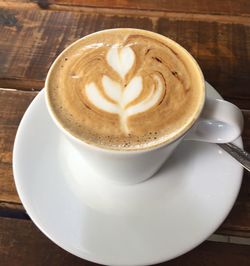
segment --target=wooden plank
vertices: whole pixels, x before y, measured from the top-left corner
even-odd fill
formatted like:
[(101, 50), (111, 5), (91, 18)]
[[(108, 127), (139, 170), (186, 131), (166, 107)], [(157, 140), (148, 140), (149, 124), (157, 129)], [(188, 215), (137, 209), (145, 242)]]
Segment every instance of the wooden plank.
[[(217, 1), (205, 0), (191, 0), (187, 2), (186, 0), (144, 0), (136, 0), (138, 1), (130, 0), (101, 0), (103, 1), (97, 0), (46, 0), (48, 1), (40, 0), (33, 0), (31, 2), (35, 3), (42, 8), (47, 9), (52, 7), (55, 5), (69, 6), (71, 8), (78, 7), (111, 8), (143, 10), (174, 12), (208, 14), (232, 15), (236, 15), (245, 16), (250, 15), (250, 5), (248, 0), (241, 0), (237, 1), (231, 0)], [(27, 0), (21, 0), (17, 1), (26, 3)], [(13, 1), (17, 2), (16, 0)]]
[(22, 117), (29, 104), (37, 93), (33, 92), (26, 92), (6, 90), (0, 89), (0, 148), (0, 202), (6, 202), (21, 203), (17, 195), (15, 187), (13, 180), (12, 165), (12, 152), (14, 141), (15, 136), (17, 128)]
[(13, 0), (7, 0), (3, 2), (0, 1), (0, 7), (7, 8), (14, 8), (21, 9), (19, 8), (32, 9), (36, 9), (60, 11), (65, 11), (82, 12), (94, 14), (126, 16), (147, 17), (168, 17), (168, 18), (193, 20), (198, 21), (198, 20), (205, 21), (212, 21), (210, 22), (218, 21), (226, 23), (236, 23), (249, 24), (249, 14), (242, 14), (240, 15), (228, 13), (224, 14), (216, 13), (195, 13), (189, 12), (167, 11), (163, 8), (159, 8), (159, 10), (147, 9), (126, 8), (106, 7), (101, 7), (97, 6), (80, 4), (81, 5), (75, 4), (70, 5), (66, 3), (55, 3), (53, 0), (49, 1), (41, 1), (39, 2), (35, 0), (21, 0), (17, 1)]
[(21, 219), (30, 219), (28, 215), (25, 211), (23, 206), (19, 202), (19, 204), (5, 202), (1, 202), (0, 200), (0, 217), (16, 218)]
[(240, 192), (238, 197), (234, 205), (232, 210), (229, 215), (220, 227), (217, 232), (218, 234), (235, 235), (245, 237), (249, 237), (250, 239), (250, 173), (246, 171), (245, 171), (243, 180)]
[(70, 265), (93, 266), (98, 264), (91, 263), (80, 259), (63, 250), (56, 245), (51, 241), (37, 229), (31, 221), (27, 220), (0, 218), (0, 265), (3, 266), (15, 265), (22, 266), (29, 266), (33, 265), (37, 266), (52, 265)]
[[(9, 204), (11, 203), (20, 204), (20, 201), (17, 195), (14, 184), (12, 172), (12, 149), (16, 130), (19, 123), (24, 112), (31, 101), (37, 93), (35, 92), (24, 92), (12, 90), (6, 90), (0, 89), (0, 106), (2, 107), (0, 110), (0, 185), (0, 202), (2, 205), (0, 203), (0, 216), (1, 214), (1, 210), (13, 217), (16, 214), (10, 215), (15, 211), (16, 207)], [(239, 196), (233, 209), (223, 225), (219, 229), (218, 233), (228, 234), (242, 236), (250, 236), (250, 173), (245, 172), (243, 183)], [(250, 111), (244, 111), (245, 123), (245, 128), (243, 134), (244, 143), (247, 150), (250, 150)], [(19, 214), (22, 210), (18, 207)]]
[[(218, 232), (223, 234), (230, 235), (234, 235), (246, 237), (250, 237), (250, 173), (245, 170), (242, 184), (240, 192), (235, 204), (230, 214), (219, 229)], [(243, 135), (244, 149), (250, 153), (250, 111), (243, 111), (244, 119), (244, 128)]]
[(96, 1), (88, 0), (73, 0), (69, 1), (61, 0), (52, 0), (51, 3), (61, 4), (68, 5), (80, 5), (96, 7), (102, 7), (123, 8), (145, 10), (156, 10), (172, 12), (196, 13), (215, 14), (245, 15), (250, 15), (250, 8), (249, 1), (245, 0), (235, 1), (231, 0), (223, 1), (214, 1), (212, 5), (210, 0), (192, 0), (187, 2), (186, 0), (170, 0), (153, 0), (155, 1), (147, 0), (138, 0), (140, 1), (126, 0), (119, 1), (113, 0), (105, 0), (101, 1), (95, 0)]
[[(51, 265), (75, 265), (90, 266), (99, 265), (78, 258), (63, 250), (57, 246), (39, 231), (31, 221), (27, 220), (21, 220), (4, 218), (0, 218), (0, 248), (1, 266), (17, 265), (21, 266), (34, 265), (38, 266)], [(237, 265), (244, 266), (248, 266), (250, 259), (250, 246), (246, 245), (210, 242), (206, 241), (198, 247), (184, 255), (171, 261), (158, 264), (160, 266), (178, 266), (182, 265), (189, 266), (201, 266), (222, 265), (233, 266)]]
[(237, 104), (242, 108), (246, 109), (250, 108), (250, 90), (246, 89), (250, 83), (250, 17), (243, 22), (216, 20), (212, 19), (208, 20), (199, 18), (188, 17), (163, 15), (158, 17), (140, 14), (101, 13), (100, 11), (86, 12), (58, 11), (37, 9), (33, 8), (28, 9), (20, 7), (0, 8), (0, 33), (2, 37), (0, 41), (0, 86), (21, 89), (34, 89), (39, 90), (43, 86), (47, 71), (55, 58), (64, 48), (77, 39), (95, 31), (115, 27), (137, 27), (157, 32), (167, 36), (177, 41), (191, 52), (200, 64), (206, 79), (226, 98)]

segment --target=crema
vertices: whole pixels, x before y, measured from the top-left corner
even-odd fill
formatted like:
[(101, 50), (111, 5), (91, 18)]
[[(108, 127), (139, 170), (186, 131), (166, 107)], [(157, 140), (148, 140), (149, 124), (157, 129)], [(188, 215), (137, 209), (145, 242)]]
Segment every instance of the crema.
[(176, 139), (192, 126), (202, 108), (204, 100), (204, 81), (198, 65), (187, 51), (175, 42), (165, 37), (152, 32), (133, 29), (114, 29), (94, 33), (76, 42), (68, 48), (60, 55), (52, 66), (46, 82), (47, 97), (52, 111), (62, 126), (74, 136), (86, 143), (107, 149), (122, 150), (136, 150), (147, 149)]

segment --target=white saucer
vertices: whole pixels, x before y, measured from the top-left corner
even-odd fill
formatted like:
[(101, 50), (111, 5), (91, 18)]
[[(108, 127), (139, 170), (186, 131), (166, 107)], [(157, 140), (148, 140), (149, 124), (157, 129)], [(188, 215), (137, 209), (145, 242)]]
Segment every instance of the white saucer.
[[(18, 130), (14, 147), (13, 163), (16, 186), (23, 205), (31, 218), (41, 231), (59, 246), (77, 256), (95, 262), (108, 265), (145, 265), (157, 263), (172, 259), (190, 250), (205, 240), (218, 228), (230, 211), (237, 196), (241, 184), (243, 169), (238, 163), (216, 145), (203, 143), (186, 141), (181, 144), (173, 155), (156, 175), (146, 182), (130, 186), (120, 186), (97, 180), (88, 173), (88, 167), (81, 163), (82, 171), (75, 167), (79, 159), (53, 123), (48, 114), (45, 104), (43, 91), (42, 90), (29, 107), (24, 116)], [(207, 83), (207, 90), (210, 97), (220, 98), (219, 94)], [(235, 143), (242, 147), (241, 137)]]

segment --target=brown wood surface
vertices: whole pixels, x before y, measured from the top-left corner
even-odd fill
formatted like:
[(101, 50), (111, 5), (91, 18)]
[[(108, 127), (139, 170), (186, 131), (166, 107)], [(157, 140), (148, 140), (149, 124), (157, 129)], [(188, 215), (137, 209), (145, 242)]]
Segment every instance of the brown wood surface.
[[(177, 12), (207, 14), (215, 14), (238, 15), (244, 15), (248, 16), (250, 12), (250, 5), (248, 0), (240, 0), (236, 1), (232, 0), (228, 1), (218, 1), (211, 5), (211, 0), (194, 0), (188, 1), (188, 5), (186, 0), (178, 0), (174, 1), (164, 0), (136, 0), (138, 1), (130, 0), (101, 0), (69, 0), (49, 0), (48, 2), (52, 4), (57, 4), (75, 6), (81, 6), (102, 7), (123, 8), (143, 10), (152, 10), (172, 12)], [(41, 5), (44, 1), (37, 1), (37, 3)]]
[[(211, 0), (188, 0), (188, 4), (186, 0), (177, 0), (173, 1), (165, 0), (111, 0), (30, 0), (32, 1), (24, 0), (19, 0), (18, 2), (27, 3), (33, 2), (35, 4), (44, 9), (52, 8), (56, 8), (56, 6), (66, 6), (72, 9), (82, 7), (106, 8), (111, 9), (133, 9), (139, 11), (143, 10), (148, 11), (173, 12), (185, 13), (202, 14), (210, 14), (231, 15), (249, 16), (250, 10), (250, 5), (248, 0), (240, 0), (236, 1), (232, 0), (222, 1), (217, 1), (211, 4)], [(10, 2), (17, 2), (16, 0), (11, 0)]]
[[(90, 266), (99, 265), (78, 258), (63, 250), (56, 245), (40, 232), (31, 221), (27, 220), (0, 218), (0, 266), (40, 266), (48, 265), (52, 266), (65, 265), (75, 265)], [(219, 266), (223, 265), (232, 266), (238, 265), (243, 266), (249, 266), (250, 256), (250, 246), (244, 245), (237, 245), (225, 243), (221, 243), (209, 242), (207, 241), (192, 251), (178, 258), (171, 261), (158, 264), (160, 266), (192, 266), (196, 265), (211, 266)]]
[[(14, 183), (12, 169), (12, 150), (17, 127), (28, 105), (44, 85), (46, 74), (51, 64), (58, 54), (68, 45), (79, 38), (98, 30), (117, 27), (136, 27), (158, 32), (175, 40), (189, 50), (199, 63), (207, 80), (213, 85), (224, 98), (238, 105), (243, 111), (245, 122), (243, 137), (245, 149), (250, 151), (250, 0), (227, 0), (223, 1), (201, 0), (136, 0), (27, 0), (0, 0), (0, 89), (0, 136), (0, 265), (36, 265), (96, 265), (77, 258), (62, 250), (45, 237), (34, 225), (30, 220), (19, 200)], [(250, 265), (250, 246), (206, 242), (200, 246), (182, 257), (160, 265), (230, 265)], [(245, 172), (240, 193), (231, 212), (217, 232), (221, 234), (250, 237), (250, 174)]]
[(14, 141), (15, 136), (17, 128), (22, 117), (29, 104), (34, 97), (38, 93), (32, 92), (27, 92), (11, 90), (6, 90), (0, 89), (0, 153), (0, 202), (7, 202), (20, 203), (19, 198), (18, 198), (13, 180), (12, 167), (12, 152)]

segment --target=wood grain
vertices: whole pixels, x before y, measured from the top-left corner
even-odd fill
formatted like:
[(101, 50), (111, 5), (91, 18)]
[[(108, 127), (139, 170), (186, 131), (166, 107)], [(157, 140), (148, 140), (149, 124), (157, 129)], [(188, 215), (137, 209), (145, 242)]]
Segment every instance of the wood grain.
[(156, 10), (172, 12), (198, 13), (213, 14), (239, 15), (249, 15), (250, 9), (249, 1), (245, 0), (235, 1), (232, 0), (228, 1), (218, 1), (211, 5), (211, 1), (207, 0), (192, 0), (187, 2), (186, 0), (171, 1), (167, 0), (153, 0), (155, 1), (147, 0), (138, 0), (140, 1), (126, 0), (119, 1), (113, 0), (106, 0), (102, 1), (94, 0), (96, 1), (88, 0), (83, 0), (85, 1), (77, 0), (66, 1), (64, 0), (54, 0), (53, 2), (58, 4), (77, 5), (95, 6), (101, 7), (124, 8), (144, 10)]
[[(20, 204), (20, 201), (17, 195), (13, 180), (12, 169), (12, 151), (15, 134), (18, 125), (24, 112), (32, 100), (37, 94), (37, 92), (20, 91), (0, 89), (0, 106), (2, 107), (0, 110), (0, 182), (0, 216), (4, 214), (6, 217), (6, 213), (11, 216), (15, 216), (15, 206), (10, 205), (11, 203)], [(223, 225), (219, 229), (218, 233), (221, 233), (242, 236), (250, 236), (250, 173), (245, 172), (243, 183), (239, 196), (233, 209)], [(243, 135), (244, 142), (247, 148), (250, 148), (250, 111), (243, 111), (245, 119), (245, 128)], [(18, 216), (22, 212), (22, 208), (18, 208)]]
[(241, 0), (237, 1), (231, 0), (221, 1), (217, 1), (212, 4), (210, 0), (192, 0), (188, 1), (182, 0), (153, 0), (155, 1), (147, 0), (118, 0), (73, 0), (8, 0), (3, 2), (10, 4), (22, 4), (28, 6), (35, 4), (43, 9), (50, 9), (56, 6), (66, 6), (70, 9), (78, 8), (83, 7), (104, 8), (117, 9), (126, 9), (130, 10), (133, 9), (139, 11), (157, 11), (185, 13), (200, 14), (210, 14), (229, 15), (246, 16), (250, 15), (250, 5), (248, 0)]
[(70, 265), (93, 266), (98, 264), (91, 263), (80, 259), (63, 250), (56, 245), (51, 241), (37, 229), (31, 221), (27, 220), (0, 218), (0, 259), (1, 257), (0, 266), (11, 266), (9, 265), (17, 266), (42, 266), (47, 265), (51, 266), (66, 265)]
[(234, 235), (244, 237), (249, 237), (250, 239), (250, 173), (246, 171), (245, 171), (243, 180), (240, 192), (238, 197), (234, 205), (232, 210), (229, 215), (223, 223), (222, 226), (216, 231), (220, 234), (230, 235)]
[(23, 205), (19, 203), (14, 203), (4, 202), (0, 201), (0, 217), (16, 218), (19, 219), (30, 219), (28, 215), (25, 211)]
[(226, 23), (234, 23), (249, 24), (249, 12), (247, 12), (248, 8), (246, 8), (244, 14), (225, 13), (225, 14), (209, 12), (207, 13), (184, 12), (176, 11), (167, 11), (163, 8), (159, 7), (158, 9), (130, 8), (117, 8), (116, 5), (107, 7), (100, 5), (94, 6), (90, 4), (85, 5), (86, 2), (81, 2), (81, 4), (70, 4), (65, 1), (63, 2), (48, 1), (40, 0), (41, 1), (33, 0), (6, 0), (3, 2), (0, 1), (0, 7), (9, 8), (16, 8), (35, 9), (55, 11), (65, 11), (82, 12), (94, 14), (126, 16), (147, 17), (153, 17), (157, 18), (161, 17), (165, 17), (183, 20), (184, 19), (192, 20), (197, 21), (209, 21), (211, 22), (218, 21)]
[(227, 99), (245, 109), (250, 108), (250, 90), (246, 89), (250, 83), (250, 18), (246, 17), (243, 24), (241, 20), (227, 21), (219, 18), (215, 20), (206, 16), (202, 18), (190, 16), (174, 15), (164, 14), (160, 17), (148, 14), (129, 14), (116, 12), (115, 14), (102, 12), (97, 10), (77, 12), (73, 11), (59, 11), (42, 9), (38, 6), (27, 8), (28, 4), (18, 7), (18, 2), (13, 5), (0, 9), (0, 50), (0, 87), (9, 87), (19, 89), (38, 90), (42, 88), (50, 65), (59, 53), (72, 42), (88, 34), (99, 30), (116, 27), (137, 27), (157, 32), (174, 39), (190, 51), (200, 64), (206, 79)]
[[(191, 0), (187, 2), (186, 0), (135, 0), (137, 1), (131, 0), (101, 0), (51, 0), (34, 0), (30, 2), (38, 3), (36, 4), (43, 9), (47, 9), (52, 7), (55, 5), (61, 5), (68, 6), (73, 9), (75, 7), (86, 7), (120, 9), (151, 10), (152, 11), (179, 12), (197, 14), (208, 14), (233, 15), (247, 16), (250, 15), (250, 5), (248, 0), (240, 0), (236, 1), (232, 0), (217, 1), (212, 4), (210, 0)], [(18, 1), (19, 2), (28, 2), (26, 0)]]
[(6, 202), (21, 203), (17, 195), (15, 187), (13, 180), (12, 165), (12, 152), (14, 141), (15, 136), (17, 128), (22, 117), (29, 104), (37, 93), (33, 92), (21, 92), (17, 91), (7, 90), (0, 89), (0, 148), (0, 202)]
[[(34, 225), (30, 220), (21, 220), (4, 218), (0, 218), (0, 248), (1, 266), (17, 265), (20, 266), (40, 266), (48, 265), (52, 266), (65, 265), (75, 265), (90, 266), (99, 265), (81, 259), (74, 256), (60, 248), (42, 234)], [(250, 259), (250, 246), (244, 245), (237, 245), (224, 243), (206, 242), (188, 253), (176, 259), (159, 264), (157, 266), (178, 266), (182, 265), (189, 266), (212, 266), (210, 265), (217, 266), (222, 265), (233, 266), (237, 265), (244, 266), (248, 266)]]

